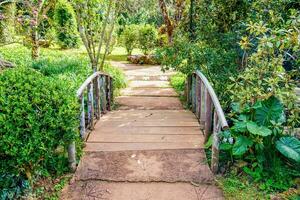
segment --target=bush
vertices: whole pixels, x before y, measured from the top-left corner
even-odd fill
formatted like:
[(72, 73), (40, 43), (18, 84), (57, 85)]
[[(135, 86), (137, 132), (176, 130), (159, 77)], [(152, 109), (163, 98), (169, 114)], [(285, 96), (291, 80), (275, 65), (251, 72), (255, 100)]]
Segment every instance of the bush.
[(88, 65), (88, 64), (87, 60), (81, 59), (74, 56), (56, 58), (51, 56), (46, 57), (34, 62), (32, 65), (33, 68), (41, 72), (43, 75), (48, 76), (68, 82), (69, 87), (71, 87), (75, 92), (85, 80), (92, 72), (91, 68)]
[(126, 26), (123, 32), (120, 37), (121, 37), (121, 40), (124, 46), (125, 47), (128, 54), (129, 55), (131, 55), (133, 50), (137, 45), (138, 44), (137, 37), (138, 39), (138, 34), (139, 26), (137, 25), (129, 25), (127, 26)]
[(154, 26), (147, 24), (143, 26), (139, 29), (139, 34), (138, 38), (139, 42), (139, 46), (142, 50), (145, 55), (147, 55), (156, 47), (158, 34), (156, 29)]
[(118, 95), (120, 89), (125, 88), (127, 84), (126, 85), (126, 80), (124, 72), (120, 69), (112, 66), (108, 64), (105, 64), (103, 70), (113, 78), (114, 96)]
[[(26, 180), (32, 183), (35, 178), (39, 176), (46, 176), (50, 174), (58, 174), (68, 169), (67, 164), (67, 158), (65, 154), (65, 148), (71, 140), (79, 139), (78, 126), (78, 120), (79, 106), (74, 91), (69, 88), (68, 83), (51, 77), (46, 77), (42, 74), (30, 68), (17, 68), (5, 70), (0, 76), (0, 153), (0, 171), (1, 177), (0, 186), (2, 193), (0, 196), (5, 195), (5, 187), (18, 186), (20, 178)], [(17, 181), (13, 184), (9, 184), (8, 178)], [(11, 199), (17, 198), (13, 192)]]
[(186, 75), (182, 73), (179, 72), (177, 73), (170, 78), (170, 83), (172, 87), (177, 91), (175, 92), (182, 93), (183, 93), (185, 88), (185, 85)]
[(57, 38), (62, 49), (63, 48), (73, 48), (78, 46), (79, 38), (78, 39), (77, 27), (74, 10), (73, 9), (70, 3), (66, 0), (59, 0), (55, 7), (54, 16), (55, 25), (56, 25)]

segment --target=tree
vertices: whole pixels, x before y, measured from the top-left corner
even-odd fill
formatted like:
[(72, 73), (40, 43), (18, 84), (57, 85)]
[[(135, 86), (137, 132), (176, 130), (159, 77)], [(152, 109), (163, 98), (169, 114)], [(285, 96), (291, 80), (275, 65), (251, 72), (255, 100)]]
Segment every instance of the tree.
[(39, 42), (40, 38), (39, 31), (39, 27), (43, 20), (47, 20), (47, 14), (50, 9), (55, 6), (56, 2), (56, 0), (23, 0), (22, 3), (25, 9), (22, 14), (23, 15), (19, 18), (23, 18), (22, 22), (28, 25), (29, 29), (29, 35), (31, 40), (32, 52), (32, 59), (35, 60), (39, 58), (39, 53), (40, 47)]
[(123, 44), (126, 49), (128, 55), (130, 56), (132, 53), (133, 49), (137, 46), (137, 42), (139, 26), (132, 24), (134, 25), (129, 25), (125, 26), (124, 31), (122, 33), (120, 38), (121, 38)]
[(54, 19), (56, 32), (58, 41), (59, 41), (59, 45), (64, 49), (69, 48), (73, 48), (78, 46), (79, 37), (78, 36), (76, 20), (75, 13), (71, 4), (66, 0), (58, 0), (58, 1), (55, 8), (54, 15)]
[(173, 17), (173, 20), (172, 18), (169, 14), (167, 6), (165, 0), (158, 0), (159, 4), (166, 28), (166, 32), (168, 37), (169, 44), (172, 44), (173, 40), (173, 36), (174, 30), (178, 25), (182, 18), (184, 9), (185, 9), (185, 0), (176, 0), (175, 3), (175, 13)]
[[(102, 47), (105, 43), (104, 39), (106, 31), (108, 27), (108, 24), (111, 24), (111, 32), (114, 28), (115, 19), (117, 14), (117, 5), (116, 1), (112, 0), (89, 0), (85, 1), (81, 0), (75, 0), (73, 3), (74, 9), (76, 13), (77, 19), (77, 23), (80, 35), (80, 36), (87, 51), (90, 61), (92, 67), (94, 71), (97, 71), (101, 54)], [(99, 70), (103, 70), (103, 65), (101, 65)], [(106, 58), (105, 57), (105, 53), (107, 52), (106, 50), (102, 59)], [(108, 41), (106, 45), (109, 45), (110, 41)]]

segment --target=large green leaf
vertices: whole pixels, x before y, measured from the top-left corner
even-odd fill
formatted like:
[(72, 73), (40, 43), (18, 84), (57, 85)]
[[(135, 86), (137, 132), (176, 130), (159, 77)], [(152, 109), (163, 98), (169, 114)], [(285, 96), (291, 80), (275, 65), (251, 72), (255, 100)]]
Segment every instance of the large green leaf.
[(284, 110), (283, 106), (279, 100), (275, 97), (273, 96), (268, 99), (262, 102), (261, 103), (261, 107), (256, 108), (255, 115), (255, 121), (260, 125), (264, 126), (268, 126), (270, 123), (270, 121), (280, 122), (282, 123), (285, 121)]
[(236, 141), (233, 147), (232, 151), (233, 155), (235, 155), (239, 156), (244, 154), (253, 144), (252, 140), (251, 140), (244, 136), (239, 136)]
[(296, 162), (300, 162), (300, 142), (297, 138), (293, 137), (282, 137), (276, 142), (276, 146), (277, 150), (283, 154), (285, 156), (296, 161)]
[(272, 131), (266, 127), (262, 126), (258, 126), (255, 122), (249, 121), (251, 122), (247, 122), (247, 128), (249, 132), (255, 135), (264, 136), (262, 137), (268, 136), (272, 134)]
[(237, 132), (245, 133), (243, 132), (247, 131), (247, 122), (243, 121), (238, 121), (234, 123), (233, 129)]

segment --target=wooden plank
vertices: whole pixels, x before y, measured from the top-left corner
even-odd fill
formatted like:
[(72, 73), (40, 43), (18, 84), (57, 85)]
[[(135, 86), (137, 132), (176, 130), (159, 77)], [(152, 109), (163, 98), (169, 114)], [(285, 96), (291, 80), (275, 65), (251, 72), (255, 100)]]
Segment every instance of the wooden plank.
[(127, 88), (121, 91), (121, 95), (124, 96), (143, 96), (160, 97), (178, 97), (179, 95), (175, 92), (173, 88), (144, 88), (140, 87), (142, 88)]
[(108, 127), (149, 127), (158, 127), (156, 126), (163, 127), (180, 127), (184, 126), (189, 127), (200, 127), (199, 123), (194, 121), (195, 122), (190, 122), (172, 121), (163, 122), (161, 121), (154, 121), (150, 122), (144, 121), (141, 122), (137, 121), (126, 122), (112, 121), (101, 121), (97, 123), (97, 125), (103, 128)]
[(129, 87), (134, 88), (140, 87), (157, 88), (169, 88), (171, 87), (168, 81), (132, 81), (129, 83)]
[(172, 127), (156, 127), (152, 126), (151, 128), (149, 127), (108, 127), (102, 128), (100, 125), (98, 128), (96, 124), (95, 130), (91, 133), (91, 135), (100, 133), (101, 134), (121, 134), (119, 135), (126, 134), (153, 134), (161, 134), (168, 135), (166, 134), (175, 135), (181, 135), (196, 134), (196, 135), (200, 134), (202, 135), (201, 127), (178, 127), (180, 126)]
[(150, 117), (155, 115), (156, 116), (163, 117), (167, 116), (168, 117), (179, 117), (188, 116), (194, 118), (196, 118), (194, 114), (188, 110), (184, 110), (183, 109), (179, 110), (129, 110), (123, 111), (125, 110), (120, 110), (112, 111), (105, 115), (103, 116), (110, 117), (142, 117), (140, 116)]
[(179, 99), (175, 97), (127, 97), (124, 96), (116, 98), (117, 105), (121, 106), (117, 109), (122, 110), (128, 110), (132, 109), (139, 110), (157, 110), (155, 109), (164, 110), (179, 110), (183, 109), (182, 105)]
[(119, 151), (138, 150), (158, 150), (179, 149), (203, 149), (203, 145), (201, 142), (195, 143), (197, 142), (193, 143), (86, 143), (86, 147), (84, 149), (85, 152), (89, 152), (110, 151)]
[(108, 143), (180, 143), (184, 142), (183, 143), (187, 142), (188, 143), (199, 142), (203, 143), (204, 142), (204, 138), (199, 133), (196, 135), (147, 135), (125, 134), (122, 135), (118, 134), (91, 134), (88, 140), (89, 143), (97, 143), (101, 142)]

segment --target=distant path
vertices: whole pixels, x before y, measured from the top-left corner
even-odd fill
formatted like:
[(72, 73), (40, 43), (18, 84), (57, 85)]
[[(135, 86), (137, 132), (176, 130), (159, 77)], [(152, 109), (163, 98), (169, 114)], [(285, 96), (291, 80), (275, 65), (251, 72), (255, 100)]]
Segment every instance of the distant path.
[(162, 73), (159, 66), (144, 66), (112, 62), (114, 66), (122, 68), (130, 81), (129, 87), (123, 90), (121, 94), (116, 100), (119, 105), (118, 110), (109, 113), (102, 117), (89, 137), (84, 150), (85, 154), (82, 159), (72, 182), (63, 192), (62, 199), (99, 200), (103, 199), (110, 200), (217, 200), (224, 199), (222, 193), (214, 184), (214, 178), (208, 166), (203, 147), (203, 137), (198, 121), (192, 112), (183, 109), (176, 93), (169, 85), (169, 78), (172, 73)]

